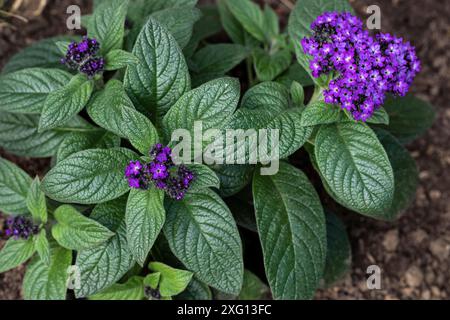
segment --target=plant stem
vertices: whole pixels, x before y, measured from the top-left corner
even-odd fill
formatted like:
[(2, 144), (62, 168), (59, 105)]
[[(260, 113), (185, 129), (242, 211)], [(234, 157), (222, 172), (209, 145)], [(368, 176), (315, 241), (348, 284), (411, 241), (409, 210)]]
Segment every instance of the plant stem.
[(247, 73), (249, 85), (249, 87), (252, 87), (254, 82), (253, 71), (252, 60), (251, 58), (247, 58), (246, 61)]

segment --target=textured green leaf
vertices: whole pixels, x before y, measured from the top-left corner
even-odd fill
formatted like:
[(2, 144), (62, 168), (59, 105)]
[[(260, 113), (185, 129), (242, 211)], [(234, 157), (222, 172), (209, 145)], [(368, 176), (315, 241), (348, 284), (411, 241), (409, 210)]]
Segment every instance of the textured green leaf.
[(194, 277), (193, 277), (186, 289), (186, 290), (174, 298), (181, 300), (210, 300), (212, 299), (212, 295), (211, 291), (207, 285)]
[(78, 36), (59, 36), (50, 38), (39, 41), (31, 45), (20, 51), (9, 60), (2, 70), (2, 74), (13, 72), (29, 68), (58, 68), (63, 69), (67, 68), (61, 63), (62, 54), (56, 44), (59, 41), (77, 41), (81, 38)]
[(45, 195), (40, 188), (41, 184), (38, 176), (33, 181), (28, 191), (26, 199), (26, 205), (34, 220), (39, 221), (45, 224), (47, 221), (47, 208)]
[[(347, 0), (298, 0), (289, 17), (288, 28), (292, 44), (293, 43), (299, 64), (311, 75), (309, 67), (309, 57), (305, 54), (301, 45), (301, 41), (304, 37), (308, 37), (312, 35), (312, 31), (310, 26), (315, 19), (324, 12), (353, 12), (352, 8)], [(301, 81), (300, 83), (304, 85)]]
[(288, 89), (284, 85), (274, 82), (263, 82), (246, 91), (246, 92), (242, 99), (241, 106), (243, 108), (251, 109), (256, 110), (272, 111), (275, 115), (283, 111), (289, 107), (289, 93)]
[(129, 189), (128, 183), (124, 177), (124, 170), (130, 160), (137, 159), (137, 155), (133, 152), (127, 149), (121, 148), (113, 148), (108, 150), (100, 149), (94, 149), (82, 151), (72, 155), (60, 162), (51, 170), (47, 174), (42, 183), (42, 187), (47, 196), (55, 200), (62, 202), (70, 202), (84, 204), (91, 204), (108, 201), (116, 198), (126, 193)]
[(206, 166), (201, 164), (192, 164), (187, 166), (194, 174), (195, 178), (190, 187), (188, 192), (191, 190), (198, 190), (206, 188), (215, 188), (220, 189), (220, 181), (217, 175), (213, 170)]
[(126, 224), (126, 231), (129, 248), (135, 259), (142, 267), (147, 259), (148, 254), (159, 234), (165, 221), (165, 212), (163, 202), (164, 196), (164, 192), (154, 187), (149, 190), (131, 190), (128, 199), (125, 218)]
[(292, 59), (291, 52), (287, 49), (283, 49), (271, 54), (261, 49), (255, 51), (253, 55), (255, 71), (257, 76), (259, 80), (264, 81), (270, 81), (274, 79), (282, 73), (287, 70), (291, 63)]
[(195, 273), (198, 279), (224, 292), (237, 294), (240, 290), (242, 285), (243, 269), (242, 247), (237, 228), (230, 212), (219, 196), (207, 189), (190, 193), (181, 201), (171, 201), (167, 206), (166, 211), (167, 215), (164, 231), (172, 251), (182, 262), (187, 268)]
[(395, 219), (408, 208), (415, 196), (419, 180), (418, 175), (418, 170), (415, 162), (406, 149), (389, 133), (383, 130), (377, 130), (376, 133), (388, 156), (393, 169), (394, 174), (395, 188), (393, 200), (391, 206), (386, 214), (386, 218), (391, 219)]
[(0, 110), (15, 113), (40, 113), (44, 105), (45, 100), (50, 93), (64, 87), (70, 80), (72, 75), (64, 71), (56, 69), (50, 69), (33, 68), (29, 69), (25, 69), (12, 73), (0, 77)]
[(302, 107), (304, 106), (304, 102), (305, 97), (304, 90), (301, 84), (296, 81), (293, 81), (290, 87), (290, 96), (291, 94), (292, 101), (295, 106)]
[(192, 278), (193, 274), (189, 271), (178, 269), (173, 268), (169, 266), (159, 262), (153, 262), (149, 264), (149, 269), (154, 272), (160, 273), (159, 289), (161, 296), (166, 297), (171, 297), (179, 294), (184, 291), (190, 282)]
[(295, 81), (299, 83), (304, 87), (311, 86), (315, 83), (314, 82), (310, 75), (300, 64), (296, 63), (294, 63), (289, 67), (287, 71), (283, 73), (280, 77), (277, 78), (277, 82), (284, 83), (287, 87), (291, 87), (292, 81)]
[(50, 266), (51, 258), (50, 250), (50, 246), (49, 242), (47, 238), (46, 231), (45, 229), (41, 229), (41, 231), (33, 238), (35, 247), (41, 260), (45, 265)]
[(72, 252), (59, 246), (52, 246), (50, 253), (51, 255), (50, 260), (51, 262), (49, 266), (42, 259), (34, 259), (27, 269), (23, 284), (23, 292), (25, 300), (64, 300), (66, 299), (68, 271), (72, 261)]
[(238, 297), (238, 300), (262, 300), (267, 299), (270, 295), (270, 291), (269, 287), (260, 280), (256, 275), (246, 269), (244, 272), (244, 280), (242, 289)]
[(52, 235), (57, 242), (62, 246), (68, 249), (79, 251), (95, 247), (109, 240), (115, 234), (107, 228), (96, 221), (85, 216), (78, 212), (74, 207), (67, 205), (62, 205), (53, 213), (57, 223), (52, 226)]
[(361, 123), (347, 122), (322, 126), (315, 139), (315, 156), (321, 174), (334, 195), (341, 204), (359, 213), (376, 218), (386, 218), (386, 210), (391, 206), (394, 190), (394, 178), (392, 169), (387, 155), (375, 134), (370, 128)]
[(106, 242), (94, 248), (86, 250), (80, 251), (77, 256), (76, 265), (79, 267), (81, 279), (81, 288), (74, 291), (78, 298), (89, 296), (109, 287), (122, 278), (125, 274), (134, 264), (133, 258), (129, 250), (126, 238), (125, 216), (126, 206), (126, 198), (121, 198), (105, 203), (96, 206), (93, 211), (90, 217), (103, 225), (116, 234)]
[(60, 145), (57, 154), (57, 162), (61, 161), (74, 154), (80, 151), (97, 148), (100, 149), (107, 149), (121, 146), (120, 145), (120, 138), (112, 133), (102, 130), (96, 130), (89, 132), (74, 132), (68, 133)]
[(116, 49), (111, 51), (106, 54), (105, 59), (106, 61), (105, 70), (109, 71), (112, 70), (116, 70), (121, 69), (128, 66), (129, 65), (135, 65), (139, 63), (139, 62), (138, 58), (133, 55), (133, 54), (123, 50), (119, 49)]
[(133, 21), (137, 22), (141, 22), (147, 17), (151, 14), (158, 11), (171, 8), (185, 7), (189, 7), (191, 8), (195, 6), (198, 0), (154, 0), (150, 1), (146, 0), (133, 0), (129, 5), (129, 16)]
[(35, 250), (33, 239), (23, 240), (15, 240), (14, 238), (10, 238), (3, 247), (0, 252), (0, 273), (2, 273), (12, 269), (20, 265), (25, 262), (34, 254)]
[(98, 125), (122, 137), (129, 139), (132, 145), (143, 154), (147, 154), (153, 145), (159, 141), (158, 133), (153, 125), (147, 117), (135, 110), (133, 104), (126, 94), (121, 82), (117, 80), (111, 80), (100, 94), (96, 95), (88, 107), (88, 114)]
[(267, 38), (271, 38), (276, 37), (279, 33), (279, 21), (277, 13), (267, 4), (265, 4), (264, 9), (265, 30)]
[(201, 13), (199, 9), (186, 6), (188, 7), (180, 7), (170, 8), (155, 12), (150, 16), (166, 27), (169, 32), (170, 32), (177, 42), (179, 46), (183, 49), (188, 43), (192, 35), (194, 23), (200, 19)]
[(337, 106), (333, 105), (329, 105), (322, 101), (317, 101), (310, 104), (304, 109), (301, 122), (303, 126), (312, 126), (322, 124), (328, 124), (345, 121), (349, 120), (345, 114), (345, 112)]
[(253, 204), (253, 199), (241, 199), (239, 194), (235, 197), (230, 197), (225, 200), (229, 208), (230, 209), (237, 224), (239, 226), (253, 232), (257, 232), (257, 228), (256, 221)]
[(149, 19), (139, 35), (133, 50), (133, 54), (141, 61), (137, 66), (129, 66), (125, 75), (124, 85), (127, 92), (134, 103), (137, 109), (148, 114), (151, 113), (155, 116), (162, 117), (168, 110), (184, 93), (190, 89), (190, 78), (187, 66), (181, 50), (172, 35), (154, 19)]
[(258, 5), (249, 0), (227, 0), (226, 3), (228, 8), (234, 16), (237, 19), (247, 32), (260, 41), (263, 42), (266, 40), (265, 23), (265, 17), (263, 12)]
[(228, 197), (233, 195), (237, 193), (243, 189), (247, 185), (248, 185), (252, 178), (254, 167), (250, 165), (214, 165), (210, 167), (215, 171), (219, 178), (220, 182), (220, 188), (219, 192), (222, 197)]
[(113, 0), (111, 1), (105, 2), (99, 5), (94, 12), (90, 20), (88, 28), (88, 33), (89, 37), (97, 39), (101, 45), (100, 52), (104, 54), (116, 49), (122, 49), (123, 43), (123, 39), (125, 32), (125, 22), (129, 0)]
[(195, 53), (191, 60), (191, 68), (193, 71), (193, 78), (194, 86), (200, 85), (206, 82), (222, 76), (234, 68), (244, 60), (250, 53), (246, 47), (236, 44), (212, 44), (206, 46)]
[(263, 250), (265, 270), (274, 299), (303, 299), (312, 298), (322, 276), (325, 263), (326, 247), (326, 229), (325, 216), (318, 195), (311, 184), (303, 173), (294, 167), (285, 163), (280, 163), (280, 168), (278, 174), (271, 176), (263, 176), (255, 174), (253, 182), (253, 194), (258, 230)]
[(350, 243), (345, 226), (343, 224), (339, 218), (334, 213), (327, 212), (326, 216), (327, 228), (327, 254), (325, 268), (323, 277), (325, 286), (329, 286), (343, 278), (345, 274), (350, 271), (351, 261), (351, 248)]
[(92, 127), (80, 117), (77, 116), (73, 118), (64, 126), (59, 127), (52, 130), (42, 132), (38, 132), (39, 120), (39, 116), (35, 115), (16, 114), (8, 113), (2, 113), (0, 117), (0, 146), (9, 152), (20, 156), (24, 156), (36, 158), (43, 158), (50, 157), (56, 154), (59, 147), (64, 138), (72, 131), (91, 131)]
[(143, 277), (135, 276), (130, 278), (127, 282), (123, 283), (114, 284), (108, 288), (100, 292), (89, 297), (90, 300), (143, 300), (145, 297), (143, 282)]
[(9, 214), (22, 214), (28, 211), (26, 200), (29, 189), (32, 183), (32, 179), (20, 168), (11, 162), (0, 157), (0, 210)]
[(381, 107), (381, 108), (378, 109), (374, 111), (373, 115), (367, 120), (367, 123), (378, 124), (383, 124), (388, 125), (389, 123), (389, 116), (385, 109)]
[(39, 131), (49, 130), (65, 124), (69, 120), (80, 111), (82, 110), (89, 100), (93, 90), (94, 85), (93, 81), (89, 80), (88, 81), (84, 75), (78, 75), (73, 77), (69, 84), (56, 91), (54, 91), (48, 95), (43, 106), (42, 113), (39, 124)]
[(198, 121), (202, 121), (203, 130), (205, 131), (211, 128), (220, 128), (228, 121), (235, 110), (239, 101), (240, 87), (238, 80), (233, 78), (221, 78), (209, 82), (184, 94), (169, 111), (164, 118), (163, 123), (169, 138), (173, 131), (179, 129), (186, 129), (193, 133), (194, 122)]
[(435, 117), (435, 113), (432, 106), (428, 103), (411, 95), (407, 95), (406, 97), (400, 98), (395, 98), (389, 97), (385, 102), (384, 107), (388, 114), (390, 119), (389, 126), (384, 127), (396, 137), (401, 143), (406, 144), (411, 142), (425, 133), (433, 124)]
[(245, 31), (242, 26), (237, 19), (236, 19), (228, 8), (227, 4), (227, 0), (218, 0), (218, 6), (221, 22), (226, 32), (231, 39), (234, 43), (244, 45), (245, 43)]

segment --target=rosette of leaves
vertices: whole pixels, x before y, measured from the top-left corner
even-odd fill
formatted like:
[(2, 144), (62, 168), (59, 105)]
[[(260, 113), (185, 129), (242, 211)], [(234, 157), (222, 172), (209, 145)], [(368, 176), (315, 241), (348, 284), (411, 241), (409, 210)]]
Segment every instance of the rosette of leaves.
[[(9, 215), (29, 215), (40, 227), (40, 233), (25, 241), (10, 239), (0, 252), (0, 271), (7, 271), (29, 260), (23, 290), (26, 299), (65, 299), (69, 289), (79, 298), (106, 299), (205, 299), (218, 298), (257, 299), (271, 297), (278, 299), (310, 299), (318, 287), (338, 280), (348, 269), (351, 259), (348, 238), (338, 216), (325, 211), (315, 186), (324, 190), (342, 208), (377, 219), (392, 220), (406, 209), (414, 195), (417, 182), (417, 168), (403, 145), (420, 136), (432, 123), (433, 111), (427, 103), (411, 96), (390, 101), (366, 124), (354, 121), (337, 107), (325, 105), (321, 93), (325, 82), (309, 77), (300, 43), (302, 37), (309, 35), (309, 25), (321, 13), (332, 10), (352, 10), (345, 0), (316, 1), (299, 0), (291, 15), (287, 32), (279, 28), (277, 16), (270, 7), (262, 8), (249, 0), (220, 0), (216, 6), (196, 8), (196, 0), (171, 1), (161, 0), (123, 1), (95, 1), (94, 13), (83, 18), (89, 37), (97, 39), (106, 62), (105, 72), (92, 78), (68, 72), (59, 62), (67, 45), (74, 38), (62, 37), (43, 40), (21, 51), (8, 62), (0, 75), (0, 146), (11, 153), (32, 158), (52, 157), (51, 168), (42, 180), (29, 177), (23, 170), (5, 159), (0, 161), (0, 210)], [(195, 183), (182, 201), (170, 200), (160, 189), (130, 190), (123, 172), (129, 161), (147, 157), (151, 147), (158, 142), (168, 144), (172, 133), (178, 128), (193, 132), (195, 121), (201, 121), (205, 129), (278, 129), (280, 134), (279, 148), (281, 161), (276, 175), (261, 175), (262, 164), (197, 164), (189, 166), (196, 176)], [(247, 240), (241, 228), (259, 233), (266, 277), (244, 269), (243, 246)], [(313, 184), (297, 162), (290, 163), (290, 157), (301, 148), (305, 149), (320, 179)], [(229, 78), (229, 72), (245, 61), (246, 79)], [(224, 29), (233, 43), (210, 42), (209, 38)], [(241, 94), (240, 82), (247, 82), (249, 89)], [(312, 99), (304, 99), (306, 90), (315, 91)]]

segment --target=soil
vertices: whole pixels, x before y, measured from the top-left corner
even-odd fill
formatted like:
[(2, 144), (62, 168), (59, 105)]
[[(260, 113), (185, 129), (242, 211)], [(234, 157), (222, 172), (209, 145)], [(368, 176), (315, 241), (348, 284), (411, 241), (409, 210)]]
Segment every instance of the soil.
[[(350, 213), (341, 214), (348, 227), (353, 253), (352, 270), (343, 281), (330, 288), (319, 290), (316, 299), (450, 299), (450, 293), (450, 200), (450, 151), (448, 147), (450, 136), (450, 110), (449, 106), (450, 80), (449, 60), (450, 52), (450, 23), (447, 17), (450, 16), (450, 2), (430, 0), (359, 0), (350, 2), (363, 19), (368, 5), (377, 4), (381, 9), (382, 30), (399, 35), (411, 41), (416, 47), (424, 68), (414, 82), (411, 92), (435, 105), (437, 117), (433, 126), (425, 136), (408, 146), (417, 163), (420, 173), (420, 182), (414, 202), (401, 218), (394, 222), (381, 222)], [(90, 1), (75, 0), (50, 1), (42, 15), (31, 20), (28, 24), (14, 22), (15, 29), (0, 29), (0, 69), (11, 56), (22, 48), (42, 38), (67, 33), (65, 22), (67, 5), (78, 4), (86, 14), (90, 9)], [(0, 275), (0, 299), (21, 299), (20, 289), (24, 271), (24, 266)], [(13, 161), (33, 176), (44, 174), (49, 164), (48, 158), (40, 160), (14, 157), (0, 149), (0, 156)], [(378, 265), (381, 269), (381, 290), (369, 290), (366, 285), (366, 268), (371, 265)], [(285, 22), (293, 0), (268, 0)], [(0, 226), (3, 221), (0, 214)], [(0, 239), (0, 247), (4, 244)]]

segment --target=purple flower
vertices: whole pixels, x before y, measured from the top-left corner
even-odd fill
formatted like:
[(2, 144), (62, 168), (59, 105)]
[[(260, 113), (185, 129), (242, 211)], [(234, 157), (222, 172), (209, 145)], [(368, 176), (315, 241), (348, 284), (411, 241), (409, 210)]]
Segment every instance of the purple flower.
[(130, 162), (125, 171), (126, 178), (127, 177), (131, 177), (140, 175), (143, 167), (140, 161), (130, 161)]
[(131, 188), (140, 189), (141, 187), (140, 179), (138, 178), (128, 178), (129, 187)]
[(320, 16), (311, 24), (312, 36), (301, 40), (301, 44), (305, 52), (313, 57), (310, 63), (311, 74), (316, 77), (332, 72), (338, 74), (337, 78), (330, 82), (328, 90), (324, 90), (324, 99), (327, 104), (338, 104), (342, 108), (350, 111), (356, 120), (365, 121), (370, 118), (374, 111), (382, 105), (386, 94), (391, 93), (401, 96), (406, 94), (415, 76), (421, 69), (415, 50), (410, 44), (389, 34), (380, 33), (373, 37), (364, 28), (361, 20), (349, 13), (326, 12)]
[(165, 165), (158, 163), (154, 162), (150, 164), (150, 171), (154, 180), (159, 180), (167, 178), (168, 175), (167, 168)]
[(14, 217), (9, 217), (5, 223), (4, 230), (4, 234), (8, 237), (14, 237), (15, 240), (22, 239), (26, 240), (30, 238), (30, 236), (35, 235), (39, 233), (39, 225), (34, 224), (32, 220), (24, 216), (18, 216)]
[(77, 70), (85, 74), (89, 77), (92, 77), (98, 73), (102, 72), (104, 68), (105, 62), (103, 58), (97, 56), (100, 46), (97, 40), (84, 37), (80, 43), (73, 42), (69, 44), (65, 57), (60, 61), (71, 69)]

